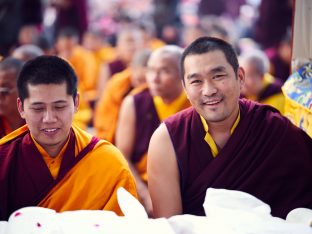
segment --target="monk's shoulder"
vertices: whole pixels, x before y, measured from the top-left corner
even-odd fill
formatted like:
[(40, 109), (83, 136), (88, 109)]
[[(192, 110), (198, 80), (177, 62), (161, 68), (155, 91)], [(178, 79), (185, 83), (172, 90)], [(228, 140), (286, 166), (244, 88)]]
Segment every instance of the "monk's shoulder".
[(12, 142), (20, 142), (23, 137), (28, 133), (28, 129), (27, 125), (23, 125), (23, 126), (19, 128), (8, 134), (0, 139), (0, 146), (3, 145), (7, 145), (7, 146), (12, 144)]
[(126, 168), (128, 168), (128, 164), (126, 160), (118, 148), (109, 142), (105, 140), (100, 140), (91, 152), (93, 160), (97, 163), (103, 167), (107, 167), (111, 169), (112, 170), (123, 170)]
[(188, 123), (193, 117), (196, 113), (195, 109), (191, 106), (176, 113), (165, 119), (165, 121), (164, 121), (167, 126), (170, 125), (179, 125)]

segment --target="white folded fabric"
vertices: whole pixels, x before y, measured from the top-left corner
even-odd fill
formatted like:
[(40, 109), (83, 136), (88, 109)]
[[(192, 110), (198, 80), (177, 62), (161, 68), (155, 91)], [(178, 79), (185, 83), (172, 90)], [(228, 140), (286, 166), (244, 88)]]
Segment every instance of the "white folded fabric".
[(58, 213), (50, 209), (38, 207), (28, 207), (20, 209), (11, 214), (8, 222), (0, 222), (0, 234), (96, 234), (123, 234), (130, 233), (143, 234), (147, 233), (152, 234), (156, 234), (160, 233), (165, 234), (204, 234), (208, 233), (231, 234), (312, 234), (312, 228), (309, 227), (308, 220), (311, 220), (312, 211), (308, 209), (297, 209), (289, 213), (287, 218), (288, 222), (282, 219), (271, 216), (269, 206), (253, 196), (244, 192), (209, 188), (207, 191), (204, 206), (207, 216), (203, 217), (191, 215), (180, 215), (174, 216), (168, 219), (163, 218), (157, 219), (148, 219), (145, 211), (142, 205), (129, 193), (123, 189), (118, 190), (117, 195), (120, 206), (125, 215), (124, 217), (117, 216), (114, 212), (98, 210), (89, 210), (69, 211)]

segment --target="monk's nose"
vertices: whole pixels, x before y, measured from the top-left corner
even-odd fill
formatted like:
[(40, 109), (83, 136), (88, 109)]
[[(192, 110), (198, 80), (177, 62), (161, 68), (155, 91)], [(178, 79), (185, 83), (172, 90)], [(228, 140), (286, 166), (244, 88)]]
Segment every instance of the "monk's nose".
[(46, 110), (44, 114), (43, 121), (43, 122), (48, 123), (52, 122), (56, 122), (57, 120), (56, 116), (53, 110)]

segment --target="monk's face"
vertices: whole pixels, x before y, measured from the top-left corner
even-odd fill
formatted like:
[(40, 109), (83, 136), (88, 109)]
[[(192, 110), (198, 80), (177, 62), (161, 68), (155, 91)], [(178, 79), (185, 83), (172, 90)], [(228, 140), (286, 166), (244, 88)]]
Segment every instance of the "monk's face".
[(29, 96), (25, 99), (23, 104), (19, 98), (18, 101), (18, 108), (22, 118), (24, 118), (29, 128), (30, 132), (36, 141), (48, 152), (52, 149), (61, 149), (68, 138), (74, 114), (77, 111), (79, 102), (79, 96), (76, 96), (75, 103), (71, 95), (67, 94), (66, 89), (67, 87), (65, 82), (61, 84), (46, 84), (32, 85), (28, 84), (28, 92)]
[(12, 69), (6, 69), (4, 70), (0, 70), (0, 115), (4, 116), (7, 118), (14, 117), (18, 116), (18, 113), (16, 105), (17, 96), (16, 81), (16, 76), (17, 76), (16, 72)]
[(188, 55), (185, 59), (184, 64), (184, 68), (185, 72), (184, 76), (185, 88), (187, 95), (191, 103), (200, 115), (204, 117), (208, 123), (221, 122), (236, 118), (238, 111), (238, 102), (240, 91), (244, 78), (244, 72), (240, 67), (236, 75), (232, 67), (227, 61), (222, 51), (217, 50), (208, 53), (192, 55)]
[(243, 94), (248, 97), (253, 96), (258, 96), (260, 93), (263, 87), (263, 75), (265, 74), (260, 74), (257, 70), (255, 66), (255, 65), (250, 62), (243, 61), (239, 64), (244, 68), (245, 74), (245, 80), (244, 84), (242, 88), (242, 94)]
[(180, 75), (179, 71), (177, 58), (171, 55), (164, 53), (158, 53), (151, 56), (148, 62), (146, 77), (146, 80), (150, 91), (153, 96), (159, 96), (165, 100), (174, 100), (183, 90), (180, 80), (179, 75)]

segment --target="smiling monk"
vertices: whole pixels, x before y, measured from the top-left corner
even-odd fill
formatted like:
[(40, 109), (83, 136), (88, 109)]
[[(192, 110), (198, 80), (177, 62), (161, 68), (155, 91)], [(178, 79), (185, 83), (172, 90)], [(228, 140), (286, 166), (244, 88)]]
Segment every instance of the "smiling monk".
[(122, 186), (136, 197), (136, 190), (134, 180), (126, 161), (118, 149), (108, 142), (99, 139), (90, 135), (72, 124), (74, 113), (78, 110), (79, 102), (79, 95), (77, 91), (77, 79), (73, 70), (67, 62), (57, 56), (41, 56), (26, 63), (20, 72), (17, 83), (19, 96), (17, 100), (19, 113), (26, 122), (24, 126), (14, 131), (0, 140), (0, 220), (6, 220), (11, 213), (17, 209), (28, 206), (42, 206), (60, 211), (86, 209), (95, 210), (101, 209), (114, 211), (118, 214), (122, 214), (117, 202), (116, 190)]
[(244, 191), (253, 195), (270, 205), (272, 209), (272, 215), (285, 218), (290, 210), (300, 207), (312, 208), (312, 139), (303, 131), (295, 126), (272, 107), (243, 99), (239, 99), (240, 91), (245, 79), (244, 70), (240, 67), (234, 50), (231, 45), (222, 40), (209, 37), (203, 37), (196, 40), (187, 47), (183, 53), (181, 62), (183, 85), (192, 107), (168, 118), (154, 133), (150, 141), (148, 153), (148, 162), (147, 169), (149, 181), (149, 188), (155, 217), (183, 214), (205, 215), (203, 205), (207, 187)]

